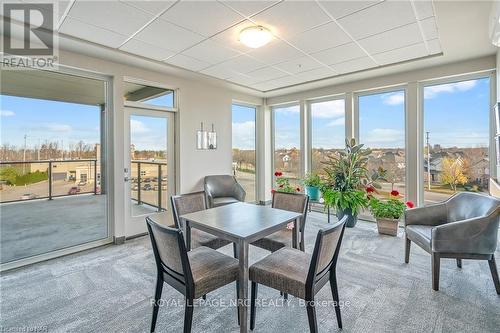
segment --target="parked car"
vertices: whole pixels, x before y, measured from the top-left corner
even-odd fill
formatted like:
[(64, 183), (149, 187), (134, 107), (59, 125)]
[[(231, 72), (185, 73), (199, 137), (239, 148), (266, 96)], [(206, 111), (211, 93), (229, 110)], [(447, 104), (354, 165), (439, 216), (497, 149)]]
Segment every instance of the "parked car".
[(145, 184), (143, 188), (144, 191), (149, 191), (153, 189), (153, 187), (149, 184)]
[(22, 195), (20, 199), (23, 200), (28, 200), (37, 198), (37, 195), (33, 193), (26, 193)]
[(137, 184), (135, 184), (130, 188), (134, 191), (138, 191), (139, 188)]
[(144, 178), (143, 182), (147, 183), (151, 182), (151, 178)]
[(78, 184), (78, 186), (84, 186), (88, 183), (84, 181), (80, 181)]
[(79, 193), (81, 191), (79, 187), (73, 186), (75, 187), (71, 187), (68, 192), (68, 195), (73, 195)]

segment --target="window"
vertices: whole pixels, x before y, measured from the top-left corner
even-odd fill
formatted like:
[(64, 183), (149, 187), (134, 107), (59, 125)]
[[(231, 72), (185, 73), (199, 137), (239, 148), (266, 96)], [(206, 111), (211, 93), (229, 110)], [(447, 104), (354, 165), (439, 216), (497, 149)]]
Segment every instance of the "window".
[(381, 183), (382, 187), (379, 191), (378, 195), (386, 197), (393, 190), (399, 191), (400, 195), (404, 197), (406, 192), (405, 177), (405, 95), (404, 90), (390, 92), (373, 94), (360, 96), (358, 101), (359, 119), (359, 143), (364, 144), (364, 148), (370, 148), (372, 151), (368, 158), (368, 171), (369, 175), (381, 168), (386, 171), (386, 182)]
[(294, 106), (280, 107), (273, 108), (274, 120), (274, 169), (282, 172), (284, 177), (289, 179), (292, 186), (300, 186), (301, 168), (300, 133), (301, 132), (300, 109), (299, 105), (292, 105)]
[(125, 101), (135, 103), (140, 103), (144, 105), (148, 105), (161, 107), (168, 108), (174, 108), (174, 91), (172, 90), (144, 85), (130, 82), (124, 82), (125, 96)]
[(425, 86), (423, 91), (424, 95), (424, 112), (423, 155), (424, 171), (423, 180), (424, 200), (426, 204), (444, 201), (453, 194), (460, 191), (488, 192), (489, 174), (489, 121), (490, 99), (490, 78), (485, 78)]
[(326, 160), (326, 156), (339, 150), (345, 148), (345, 99), (334, 100), (310, 103), (311, 123), (311, 173), (323, 174), (324, 165), (321, 163)]
[(251, 202), (256, 202), (256, 138), (255, 134), (256, 108), (233, 104), (232, 107), (232, 141), (233, 173), (246, 192), (246, 201)]

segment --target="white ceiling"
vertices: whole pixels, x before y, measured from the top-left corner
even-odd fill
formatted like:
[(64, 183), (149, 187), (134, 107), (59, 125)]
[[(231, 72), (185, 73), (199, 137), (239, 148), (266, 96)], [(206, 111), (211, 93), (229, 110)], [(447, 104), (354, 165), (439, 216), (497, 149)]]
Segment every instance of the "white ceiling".
[[(140, 56), (180, 67), (261, 91), (269, 91), (289, 86), (438, 54), (442, 53), (433, 2), (428, 0), (328, 1), (186, 1), (91, 1), (78, 0), (60, 3), (61, 18), (59, 32), (68, 35)], [(247, 48), (238, 41), (238, 34), (243, 28), (256, 24), (264, 25), (273, 31), (275, 38), (270, 44), (258, 49)]]

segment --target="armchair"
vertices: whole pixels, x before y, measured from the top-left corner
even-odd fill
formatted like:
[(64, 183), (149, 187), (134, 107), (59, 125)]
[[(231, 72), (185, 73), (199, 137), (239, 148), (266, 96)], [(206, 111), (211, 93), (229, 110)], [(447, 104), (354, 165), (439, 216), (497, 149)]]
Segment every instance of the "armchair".
[(226, 175), (214, 175), (210, 176), (206, 176), (204, 180), (204, 188), (206, 193), (208, 206), (210, 208), (216, 207), (233, 203), (240, 202), (245, 200), (246, 193), (242, 186), (239, 184), (234, 176)]
[(405, 263), (409, 263), (410, 247), (412, 241), (432, 255), (432, 285), (434, 290), (439, 290), (440, 258), (456, 258), (458, 268), (462, 268), (462, 259), (488, 260), (489, 265), (497, 294), (500, 294), (500, 283), (494, 255), (497, 246), (499, 226), (500, 200), (489, 196), (473, 193), (464, 192), (456, 194), (443, 203), (413, 209), (405, 211), (405, 230), (406, 236)]

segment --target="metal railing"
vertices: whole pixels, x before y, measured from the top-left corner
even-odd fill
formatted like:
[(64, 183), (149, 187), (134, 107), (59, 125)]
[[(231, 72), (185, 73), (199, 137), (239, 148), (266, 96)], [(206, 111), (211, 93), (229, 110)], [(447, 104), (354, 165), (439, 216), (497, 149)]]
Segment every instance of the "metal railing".
[[(23, 201), (43, 199), (53, 200), (53, 198), (86, 194), (101, 194), (98, 177), (98, 165), (96, 159), (79, 159), (77, 160), (57, 160), (23, 161), (0, 161), (0, 203), (16, 202)], [(12, 181), (16, 182), (17, 177), (28, 177), (37, 173), (47, 173), (46, 179), (35, 179), (31, 184), (29, 178), (24, 185), (9, 184)], [(87, 170), (85, 180), (78, 181), (77, 168)], [(60, 168), (54, 172), (60, 164), (75, 164), (78, 163), (86, 165), (74, 167)], [(87, 184), (93, 182), (92, 190), (81, 191), (82, 187), (88, 187)], [(53, 179), (56, 173), (60, 175), (66, 174), (64, 179)], [(11, 167), (14, 175), (9, 176), (5, 169)], [(63, 182), (57, 187), (54, 186), (58, 180)], [(47, 182), (46, 188), (42, 183)], [(63, 169), (60, 173), (56, 171)], [(33, 167), (36, 163), (38, 166)], [(90, 177), (91, 173), (94, 178)]]
[[(162, 203), (163, 195), (162, 197), (163, 187), (167, 188), (167, 178), (162, 176), (162, 166), (167, 166), (167, 162), (141, 161), (131, 161), (131, 166), (136, 165), (136, 177), (132, 176), (131, 181), (132, 181), (131, 188), (132, 191), (137, 191), (137, 198), (135, 198), (131, 195), (132, 200), (136, 201), (138, 205), (145, 204), (154, 207), (160, 212), (166, 210), (166, 207)], [(151, 196), (145, 197), (143, 192), (153, 192), (157, 190), (156, 197), (157, 202), (152, 201), (155, 195)], [(148, 176), (148, 174), (153, 172), (157, 174)], [(156, 189), (153, 187), (156, 182)], [(131, 170), (131, 175), (133, 174), (133, 170)], [(153, 166), (149, 168), (145, 166)], [(141, 175), (143, 171), (145, 175)]]

